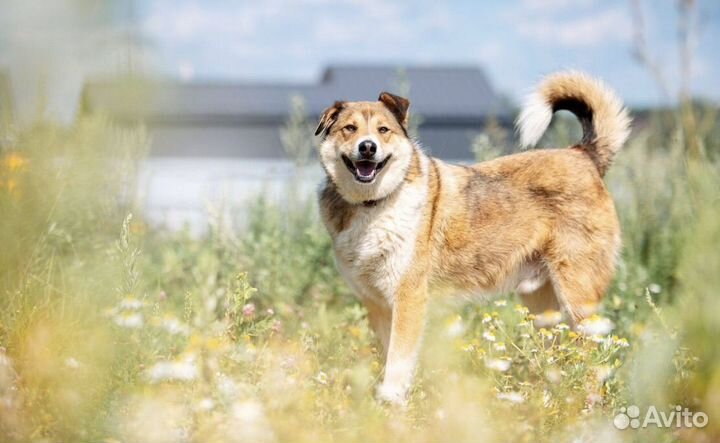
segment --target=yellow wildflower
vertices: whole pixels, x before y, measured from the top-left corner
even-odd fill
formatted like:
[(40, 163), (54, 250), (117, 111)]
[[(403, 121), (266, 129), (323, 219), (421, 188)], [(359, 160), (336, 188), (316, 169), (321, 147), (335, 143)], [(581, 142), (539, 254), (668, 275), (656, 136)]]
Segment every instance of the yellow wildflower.
[(207, 349), (212, 351), (216, 351), (222, 348), (225, 343), (223, 339), (220, 337), (213, 337), (206, 340), (206, 345)]
[(524, 305), (516, 304), (515, 307), (516, 312), (521, 313), (519, 314), (527, 315), (529, 311), (527, 307), (523, 306)]
[(472, 352), (475, 348), (473, 344), (460, 341), (458, 344), (459, 344), (459, 348), (464, 352)]
[(350, 335), (356, 338), (360, 338), (362, 335), (362, 329), (356, 326), (351, 326), (348, 328), (348, 333), (349, 331)]
[(3, 160), (3, 164), (6, 169), (12, 172), (20, 170), (24, 167), (27, 161), (24, 157), (17, 153), (9, 153), (5, 155)]

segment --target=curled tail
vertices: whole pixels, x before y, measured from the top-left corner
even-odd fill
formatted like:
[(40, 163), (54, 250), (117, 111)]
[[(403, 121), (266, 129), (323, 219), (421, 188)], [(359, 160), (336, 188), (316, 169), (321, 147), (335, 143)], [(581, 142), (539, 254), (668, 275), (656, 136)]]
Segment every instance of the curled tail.
[(560, 110), (567, 110), (575, 114), (580, 121), (583, 129), (582, 148), (586, 150), (595, 164), (601, 176), (605, 174), (611, 163), (615, 154), (623, 145), (629, 134), (630, 117), (615, 93), (599, 80), (578, 72), (560, 72), (546, 77), (540, 84), (536, 91), (528, 97), (516, 122), (520, 137), (521, 144), (526, 147), (535, 145), (549, 126), (554, 112)]

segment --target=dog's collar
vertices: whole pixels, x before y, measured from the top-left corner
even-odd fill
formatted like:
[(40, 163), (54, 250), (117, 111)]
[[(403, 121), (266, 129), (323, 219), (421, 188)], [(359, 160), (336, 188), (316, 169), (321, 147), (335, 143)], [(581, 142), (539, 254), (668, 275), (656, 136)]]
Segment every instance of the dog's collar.
[(373, 207), (377, 205), (377, 203), (381, 200), (365, 200), (367, 201), (363, 201), (362, 204), (365, 207)]

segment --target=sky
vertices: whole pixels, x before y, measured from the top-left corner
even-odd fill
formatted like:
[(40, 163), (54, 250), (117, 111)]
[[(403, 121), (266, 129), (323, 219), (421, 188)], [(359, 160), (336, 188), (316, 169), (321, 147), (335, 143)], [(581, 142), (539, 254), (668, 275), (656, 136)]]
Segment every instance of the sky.
[[(401, 66), (434, 65), (472, 65), (484, 68), (493, 87), (517, 104), (543, 75), (561, 69), (581, 69), (606, 80), (630, 106), (650, 106), (667, 102), (652, 75), (631, 55), (636, 28), (630, 5), (639, 1), (649, 56), (659, 68), (674, 97), (680, 80), (677, 39), (677, 0), (452, 0), (0, 0), (0, 72), (9, 73), (18, 115), (30, 123), (39, 112), (70, 123), (74, 117), (85, 80), (127, 73), (130, 60), (135, 72), (187, 81), (318, 82), (323, 69), (330, 64), (380, 64)], [(690, 68), (693, 95), (720, 102), (720, 0), (696, 0), (691, 46), (694, 55)]]
[[(657, 104), (663, 100), (662, 92), (647, 70), (632, 56), (634, 24), (629, 0), (531, 0), (497, 1), (462, 0), (454, 1), (423, 0), (415, 1), (374, 0), (285, 0), (241, 1), (215, 0), (148, 0), (139, 4), (139, 29), (150, 44), (159, 70), (165, 74), (187, 80), (231, 80), (305, 82), (316, 82), (325, 66), (338, 63), (412, 65), (477, 65), (485, 69), (496, 89), (517, 101), (545, 74), (561, 69), (582, 69), (603, 78), (614, 87), (628, 103), (638, 106)], [(694, 21), (696, 31), (692, 39), (691, 85), (694, 94), (717, 100), (720, 94), (720, 0), (699, 0)], [(677, 39), (677, 12), (675, 0), (640, 0), (645, 25), (648, 51), (673, 91), (680, 87)]]

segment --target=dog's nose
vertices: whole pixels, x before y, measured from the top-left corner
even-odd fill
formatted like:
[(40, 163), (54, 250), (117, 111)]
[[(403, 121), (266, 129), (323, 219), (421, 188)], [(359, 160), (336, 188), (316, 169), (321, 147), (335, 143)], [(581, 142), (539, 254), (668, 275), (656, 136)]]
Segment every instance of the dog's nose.
[(377, 145), (373, 141), (369, 140), (361, 141), (358, 147), (359, 152), (362, 157), (370, 158), (370, 157), (374, 156), (377, 150)]

